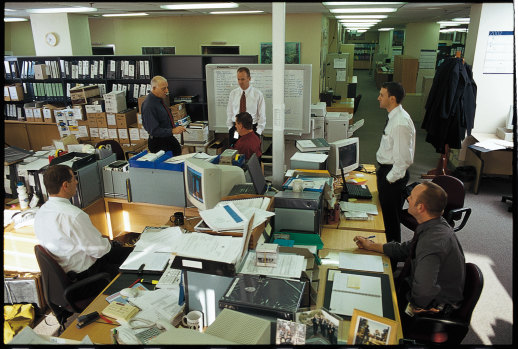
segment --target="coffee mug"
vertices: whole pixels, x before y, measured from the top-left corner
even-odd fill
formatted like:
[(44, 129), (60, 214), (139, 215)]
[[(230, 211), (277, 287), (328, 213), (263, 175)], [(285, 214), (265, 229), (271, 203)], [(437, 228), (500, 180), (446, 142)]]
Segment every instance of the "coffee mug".
[(292, 182), (293, 193), (294, 192), (302, 192), (304, 187), (304, 184), (302, 179), (294, 179)]
[(183, 326), (192, 329), (199, 331), (201, 329), (202, 325), (203, 317), (203, 313), (199, 311), (190, 311), (187, 315), (183, 316), (182, 321)]
[(174, 225), (176, 226), (180, 226), (184, 225), (184, 219), (183, 212), (175, 212), (174, 215)]

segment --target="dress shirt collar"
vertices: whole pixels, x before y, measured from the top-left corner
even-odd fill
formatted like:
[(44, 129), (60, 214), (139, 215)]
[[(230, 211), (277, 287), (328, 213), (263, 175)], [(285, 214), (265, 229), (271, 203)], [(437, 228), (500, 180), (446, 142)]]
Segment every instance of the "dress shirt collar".
[(389, 112), (388, 117), (389, 120), (394, 117), (395, 114), (401, 112), (402, 110), (402, 105), (400, 104), (397, 106)]
[(66, 203), (71, 205), (71, 201), (70, 203), (69, 199), (64, 198), (55, 196), (49, 196), (48, 201), (59, 203)]
[(248, 85), (250, 86), (245, 90), (244, 90), (240, 88), (243, 93), (244, 91), (246, 96), (247, 95), (251, 89), (252, 85)]

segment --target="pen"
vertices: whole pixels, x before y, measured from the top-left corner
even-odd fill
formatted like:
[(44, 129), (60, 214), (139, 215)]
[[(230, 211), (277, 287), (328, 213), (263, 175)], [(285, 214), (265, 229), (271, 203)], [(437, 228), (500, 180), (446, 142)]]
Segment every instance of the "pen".
[(132, 288), (135, 284), (139, 282), (141, 279), (138, 279), (134, 281), (128, 288)]
[(366, 237), (366, 239), (371, 239), (377, 237), (375, 235), (371, 235), (371, 236)]
[(112, 321), (106, 317), (101, 314), (99, 314), (99, 317), (105, 321), (110, 324), (113, 324), (113, 321)]

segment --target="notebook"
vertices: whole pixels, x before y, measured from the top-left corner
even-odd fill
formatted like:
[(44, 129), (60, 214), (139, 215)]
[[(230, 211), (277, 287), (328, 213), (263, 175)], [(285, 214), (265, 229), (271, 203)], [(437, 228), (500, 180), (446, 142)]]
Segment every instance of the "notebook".
[(252, 155), (248, 161), (248, 171), (251, 177), (252, 183), (240, 184), (236, 184), (232, 189), (228, 195), (230, 196), (234, 195), (245, 194), (255, 194), (264, 195), (267, 190), (267, 186), (265, 178), (263, 174), (262, 169), (256, 154), (252, 154)]

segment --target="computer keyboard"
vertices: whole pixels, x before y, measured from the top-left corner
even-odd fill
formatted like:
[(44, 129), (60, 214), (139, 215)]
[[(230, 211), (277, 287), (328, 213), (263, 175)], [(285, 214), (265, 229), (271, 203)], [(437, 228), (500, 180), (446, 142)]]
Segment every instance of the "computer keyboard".
[(245, 194), (256, 194), (255, 188), (254, 188), (253, 184), (248, 184), (244, 183), (246, 184), (238, 184), (234, 185), (232, 189), (228, 195), (230, 196), (234, 195)]
[(160, 278), (158, 282), (156, 287), (159, 288), (165, 288), (172, 287), (180, 283), (181, 277), (181, 270), (179, 269), (175, 269), (171, 268), (168, 266)]
[(367, 185), (358, 185), (347, 183), (346, 182), (347, 192), (348, 190), (348, 195), (350, 198), (365, 199), (372, 199), (372, 195)]

